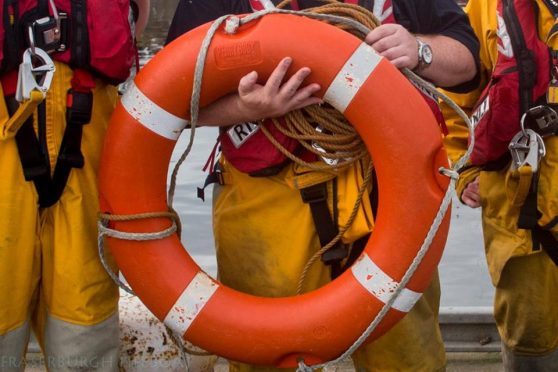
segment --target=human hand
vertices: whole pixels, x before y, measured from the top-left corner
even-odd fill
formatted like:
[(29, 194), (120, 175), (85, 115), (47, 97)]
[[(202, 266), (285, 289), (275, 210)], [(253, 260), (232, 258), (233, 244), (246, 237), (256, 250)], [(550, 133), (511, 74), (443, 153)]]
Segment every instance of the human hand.
[(480, 200), (479, 185), (479, 177), (477, 176), (474, 181), (469, 183), (465, 188), (461, 195), (461, 199), (464, 204), (472, 208), (477, 208), (481, 206)]
[(366, 36), (365, 41), (368, 45), (372, 46), (380, 55), (386, 58), (399, 69), (404, 68), (415, 69), (418, 64), (418, 44), (415, 36), (402, 26), (398, 24), (386, 24), (378, 26), (374, 29)]
[(295, 72), (287, 81), (283, 83), (286, 73), (292, 62), (291, 57), (286, 57), (276, 67), (264, 85), (258, 84), (258, 75), (256, 71), (253, 71), (242, 78), (239, 83), (238, 90), (239, 98), (237, 102), (238, 109), (242, 114), (242, 116), (256, 120), (264, 118), (279, 117), (293, 110), (299, 109), (309, 105), (321, 103), (323, 99), (313, 96), (320, 88), (319, 84), (314, 83), (302, 86), (305, 78), (309, 76), (311, 72), (310, 68), (304, 67)]

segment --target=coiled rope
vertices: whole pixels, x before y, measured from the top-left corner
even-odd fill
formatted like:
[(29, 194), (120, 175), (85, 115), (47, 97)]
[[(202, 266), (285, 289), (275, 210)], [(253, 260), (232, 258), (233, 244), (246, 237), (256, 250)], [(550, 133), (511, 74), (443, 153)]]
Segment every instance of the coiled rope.
[[(298, 281), (296, 293), (301, 294), (307, 274), (312, 266), (326, 251), (335, 246), (352, 224), (360, 207), (364, 193), (372, 187), (373, 164), (369, 153), (361, 138), (354, 128), (339, 111), (327, 104), (310, 106), (287, 113), (284, 117), (284, 124), (276, 118), (272, 119), (273, 124), (277, 130), (286, 136), (297, 140), (309, 152), (313, 153), (324, 161), (309, 163), (291, 153), (278, 142), (264, 124), (259, 127), (270, 142), (285, 156), (295, 163), (316, 171), (332, 172), (338, 174), (356, 162), (361, 161), (365, 165), (366, 171), (363, 182), (358, 191), (356, 199), (349, 217), (333, 239), (314, 253), (304, 266)], [(363, 7), (351, 4), (341, 3), (334, 0), (324, 0), (325, 5), (313, 8), (305, 9), (305, 13), (330, 15), (354, 20), (370, 29), (377, 27), (380, 23), (373, 13)], [(364, 40), (367, 34), (343, 22), (329, 22), (336, 26)], [(284, 0), (277, 8), (283, 8), (292, 1)]]

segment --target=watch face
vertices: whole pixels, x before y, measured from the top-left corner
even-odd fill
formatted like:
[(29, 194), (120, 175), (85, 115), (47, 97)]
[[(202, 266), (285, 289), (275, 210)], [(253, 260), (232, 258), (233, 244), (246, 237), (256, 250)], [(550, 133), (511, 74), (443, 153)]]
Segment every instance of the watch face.
[(431, 64), (433, 57), (433, 55), (432, 50), (430, 46), (426, 44), (424, 44), (421, 53), (423, 62), (426, 64)]

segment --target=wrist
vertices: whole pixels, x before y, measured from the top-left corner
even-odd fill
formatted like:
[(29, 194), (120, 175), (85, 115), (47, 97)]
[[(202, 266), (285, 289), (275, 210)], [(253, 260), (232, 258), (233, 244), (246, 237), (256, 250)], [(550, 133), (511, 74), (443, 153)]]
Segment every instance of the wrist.
[(235, 103), (234, 108), (235, 106), (235, 115), (239, 117), (236, 118), (244, 122), (248, 122), (257, 121), (259, 115), (258, 114), (255, 109), (237, 94), (232, 97)]
[(433, 59), (433, 54), (431, 46), (419, 37), (416, 37), (417, 45), (417, 61), (418, 59), (417, 66), (412, 70), (418, 73), (429, 67), (432, 63)]

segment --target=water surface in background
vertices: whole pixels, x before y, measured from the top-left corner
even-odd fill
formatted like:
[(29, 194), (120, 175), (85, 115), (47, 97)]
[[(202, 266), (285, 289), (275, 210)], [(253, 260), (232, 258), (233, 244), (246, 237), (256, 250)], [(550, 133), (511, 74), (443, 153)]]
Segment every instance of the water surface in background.
[[(452, 212), (452, 222), (444, 255), (439, 267), (442, 287), (442, 306), (491, 306), (493, 292), (486, 267), (481, 234), (480, 211), (470, 209), (454, 201)], [(215, 275), (216, 269), (211, 224), (211, 187), (207, 187), (205, 203), (197, 198), (196, 187), (203, 185), (206, 174), (201, 170), (214, 146), (217, 130), (213, 128), (197, 128), (193, 150), (182, 167), (178, 177), (174, 205), (180, 215), (183, 227), (183, 243), (199, 265), (211, 275)], [(169, 24), (177, 4), (178, 0), (154, 0), (152, 4), (150, 22), (140, 42), (140, 57), (144, 63), (163, 46)], [(170, 166), (171, 171), (187, 143), (191, 131), (185, 130), (177, 145)]]

